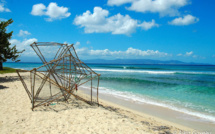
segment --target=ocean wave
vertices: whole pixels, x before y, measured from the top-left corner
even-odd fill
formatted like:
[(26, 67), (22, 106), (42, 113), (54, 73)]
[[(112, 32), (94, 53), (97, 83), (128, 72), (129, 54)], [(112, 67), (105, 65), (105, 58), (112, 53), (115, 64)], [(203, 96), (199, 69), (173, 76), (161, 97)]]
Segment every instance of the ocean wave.
[(215, 75), (215, 72), (198, 72), (182, 71), (159, 71), (143, 70), (124, 70), (120, 69), (122, 70), (108, 69), (93, 69), (94, 71), (109, 72), (116, 72), (131, 73), (140, 73), (155, 74), (183, 74), (198, 75)]
[(99, 78), (101, 79), (99, 80), (112, 81), (116, 82), (120, 82), (129, 83), (127, 82), (132, 83), (139, 83), (149, 85), (156, 85), (171, 86), (178, 85), (178, 84), (166, 82), (156, 81), (141, 79), (137, 78), (125, 77), (117, 77), (103, 76)]
[(104, 72), (102, 71), (115, 72), (121, 72), (125, 73), (123, 72), (128, 73), (142, 73), (157, 74), (173, 74), (177, 72), (171, 71), (152, 71), (138, 70), (121, 70), (107, 69), (92, 69), (95, 71), (100, 71)]
[(112, 68), (125, 69), (145, 69), (150, 70), (148, 69), (153, 70), (172, 70), (170, 69), (163, 68), (153, 67), (141, 67), (135, 66), (137, 67), (133, 66), (97, 66), (95, 67), (103, 68), (107, 68), (111, 69)]
[(178, 71), (174, 73), (177, 74), (183, 74), (196, 75), (215, 75), (215, 72), (196, 72), (182, 71)]
[[(103, 87), (99, 87), (100, 91), (98, 91), (102, 94), (104, 94), (114, 96), (121, 99), (138, 103), (140, 104), (143, 103), (149, 104), (166, 108), (179, 112), (183, 113), (200, 118), (215, 123), (215, 117), (206, 113), (204, 113), (196, 111), (189, 109), (186, 109), (187, 105), (186, 107), (187, 104), (184, 104), (184, 107), (186, 108), (174, 106), (174, 104), (168, 104), (168, 102), (157, 101), (145, 96), (139, 96), (135, 94), (128, 92), (117, 91), (112, 89), (110, 89)], [(211, 113), (215, 113), (215, 111), (206, 109), (205, 111)], [(89, 88), (90, 87), (84, 86), (81, 87), (85, 88)], [(189, 105), (189, 108), (191, 107), (190, 103)], [(95, 90), (94, 92), (96, 92)]]

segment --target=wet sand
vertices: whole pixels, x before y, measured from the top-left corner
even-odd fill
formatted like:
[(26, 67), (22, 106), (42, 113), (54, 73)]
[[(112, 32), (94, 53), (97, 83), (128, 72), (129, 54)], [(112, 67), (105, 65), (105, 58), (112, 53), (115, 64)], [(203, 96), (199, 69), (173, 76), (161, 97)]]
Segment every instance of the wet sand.
[[(195, 116), (189, 115), (185, 113), (180, 112), (163, 107), (149, 104), (143, 103), (139, 103), (134, 101), (126, 100), (122, 98), (117, 98), (117, 97), (106, 94), (99, 93), (99, 97), (103, 99), (100, 101), (107, 103), (109, 103), (109, 105), (116, 105), (120, 106), (124, 109), (132, 110), (134, 112), (140, 115), (145, 115), (155, 117), (159, 120), (167, 121), (173, 123), (174, 123), (177, 125), (185, 126), (193, 129), (199, 132), (206, 132), (211, 133), (209, 132), (215, 133), (215, 123), (204, 119), (201, 119)], [(82, 87), (80, 90), (86, 94), (90, 94), (90, 91)]]

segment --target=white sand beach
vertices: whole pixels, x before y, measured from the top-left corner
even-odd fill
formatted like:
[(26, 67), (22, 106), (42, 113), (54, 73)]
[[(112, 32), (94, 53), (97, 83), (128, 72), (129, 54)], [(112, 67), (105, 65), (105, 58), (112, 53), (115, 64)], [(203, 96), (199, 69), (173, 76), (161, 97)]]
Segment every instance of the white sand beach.
[[(120, 106), (104, 101), (100, 97), (100, 106), (94, 105), (92, 106), (80, 100), (71, 97), (68, 103), (64, 102), (59, 102), (54, 105), (44, 106), (36, 108), (32, 112), (31, 107), (31, 103), (26, 93), (20, 80), (16, 73), (12, 73), (8, 74), (1, 74), (0, 77), (0, 134), (15, 133), (66, 133), (98, 133), (102, 134), (107, 133), (117, 133), (115, 134), (124, 133), (128, 134), (133, 133), (153, 133), (174, 133), (189, 132), (193, 132), (196, 130), (160, 119), (156, 117), (150, 116), (146, 114), (139, 114), (129, 109), (126, 109)], [(81, 93), (79, 90), (76, 94), (86, 98), (88, 95)], [(26, 75), (30, 75), (27, 72)]]

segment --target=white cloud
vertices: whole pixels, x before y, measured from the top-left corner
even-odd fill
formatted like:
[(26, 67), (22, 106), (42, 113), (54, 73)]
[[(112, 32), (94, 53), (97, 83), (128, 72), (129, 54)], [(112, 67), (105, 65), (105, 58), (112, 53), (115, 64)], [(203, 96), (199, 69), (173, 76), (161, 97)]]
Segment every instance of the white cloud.
[(22, 43), (18, 40), (16, 39), (12, 39), (9, 41), (11, 44), (12, 45), (17, 45), (18, 47), (18, 44)]
[(10, 42), (12, 45), (17, 45), (17, 48), (21, 50), (21, 49), (25, 49), (26, 46), (30, 46), (30, 44), (34, 43), (32, 42), (37, 42), (37, 39), (36, 38), (32, 38), (30, 39), (25, 39), (22, 41), (20, 41), (16, 39), (11, 39)]
[(47, 14), (45, 13), (46, 7), (44, 4), (40, 3), (41, 4), (37, 4), (33, 5), (32, 9), (31, 14), (35, 16), (41, 16)]
[(189, 4), (189, 0), (108, 0), (108, 5), (113, 6), (115, 5), (118, 6), (128, 3), (132, 5), (126, 9), (131, 10), (133, 11), (145, 13), (147, 12), (158, 13), (162, 16), (168, 15), (173, 16), (179, 15), (180, 14), (178, 10), (180, 8), (188, 4)]
[(191, 15), (187, 15), (183, 17), (184, 18), (180, 17), (175, 19), (168, 23), (171, 25), (175, 25), (180, 26), (193, 24), (198, 22), (199, 20), (200, 19)]
[(179, 53), (181, 54), (177, 54), (177, 56), (184, 56), (189, 57), (190, 56), (197, 57), (197, 55), (193, 55), (193, 51), (189, 51), (191, 52), (187, 52), (184, 54)]
[[(25, 48), (25, 51), (21, 54), (22, 56), (31, 57), (38, 57), (38, 56), (30, 45), (31, 44), (38, 41), (36, 38), (32, 38), (28, 39), (25, 39), (21, 41), (16, 39), (11, 39), (10, 41), (11, 45), (16, 45), (16, 48), (20, 51), (24, 50)], [(59, 46), (42, 46), (38, 48), (40, 49), (40, 50), (45, 57), (45, 58), (48, 62), (50, 58), (52, 60), (55, 56), (59, 48)]]
[(198, 55), (194, 55), (194, 52), (192, 51), (189, 52), (184, 53), (186, 54), (180, 54), (182, 53), (177, 54), (177, 56), (184, 57), (185, 58), (189, 58), (187, 57), (193, 58), (204, 59), (206, 58)]
[(155, 50), (150, 50), (142, 51), (144, 50), (135, 49), (131, 47), (127, 49), (125, 53), (129, 55), (144, 56), (142, 57), (147, 56), (154, 56), (163, 57), (168, 56), (168, 54), (163, 52), (159, 52), (158, 50), (154, 51)]
[(181, 54), (177, 54), (177, 56), (183, 56), (183, 54), (179, 53)]
[(85, 33), (106, 33), (110, 32), (113, 34), (123, 34), (130, 35), (130, 34), (135, 32), (136, 30), (136, 28), (141, 27), (145, 30), (147, 30), (155, 26), (158, 26), (158, 23), (157, 25), (153, 19), (152, 22), (143, 22), (142, 24), (137, 20), (133, 19), (128, 15), (122, 15), (119, 13), (113, 16), (109, 17), (108, 18), (109, 12), (110, 11), (100, 8), (102, 7), (94, 7), (94, 12), (92, 13), (88, 10), (81, 15), (76, 17), (74, 20), (74, 24), (77, 25), (79, 25), (84, 28)]
[(147, 22), (145, 21), (141, 24), (139, 25), (142, 29), (147, 30), (148, 30), (154, 27), (159, 27), (159, 25), (155, 23), (155, 20), (150, 21), (152, 22)]
[(186, 52), (185, 56), (191, 56), (193, 53), (193, 51), (189, 51), (191, 52)]
[(28, 36), (26, 35), (31, 35), (31, 33), (27, 31), (21, 30), (20, 29), (18, 36), (23, 37)]
[(76, 42), (74, 45), (75, 49), (76, 49), (80, 46), (80, 42)]
[(74, 21), (75, 24), (87, 25), (88, 23), (88, 25), (97, 24), (104, 24), (106, 22), (106, 18), (109, 14), (109, 11), (108, 10), (104, 10), (100, 7), (94, 7), (94, 11), (93, 15), (88, 9), (85, 13), (82, 14), (84, 15), (76, 16), (76, 17)]
[(24, 49), (26, 50), (21, 54), (24, 56), (36, 56), (36, 54), (32, 48), (31, 49), (30, 44), (34, 43), (32, 42), (37, 42), (37, 39), (36, 38), (32, 38), (30, 39), (25, 39), (22, 41), (20, 41), (16, 39), (11, 39), (10, 41), (11, 45), (16, 45), (16, 48), (20, 51), (22, 51)]
[[(75, 48), (75, 49), (79, 47), (80, 46), (80, 42), (78, 41), (73, 45)], [(66, 41), (62, 44), (66, 44), (70, 45), (72, 44)]]
[(5, 7), (5, 3), (7, 3), (5, 1), (1, 1), (0, 4), (0, 12), (11, 12), (11, 10), (10, 9)]
[(50, 17), (45, 19), (47, 21), (49, 21), (58, 20), (69, 17), (71, 14), (72, 13), (68, 12), (68, 8), (66, 7), (61, 6), (61, 7), (56, 4), (58, 3), (51, 2), (48, 6), (47, 8), (44, 4), (41, 4), (43, 3), (33, 5), (32, 9), (31, 14), (35, 16), (42, 16), (44, 15)]

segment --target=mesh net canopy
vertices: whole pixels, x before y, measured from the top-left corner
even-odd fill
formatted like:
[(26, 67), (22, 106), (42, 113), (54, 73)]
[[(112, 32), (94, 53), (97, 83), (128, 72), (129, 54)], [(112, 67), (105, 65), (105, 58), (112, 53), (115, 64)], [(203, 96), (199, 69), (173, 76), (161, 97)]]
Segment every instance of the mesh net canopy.
[[(37, 68), (33, 68), (32, 70), (28, 71), (23, 71), (17, 70), (17, 73), (31, 101), (32, 105), (32, 111), (36, 107), (49, 104), (55, 101), (67, 101), (71, 95), (75, 96), (77, 98), (81, 98), (73, 93), (77, 91), (78, 87), (88, 82), (92, 82), (90, 87), (91, 91), (91, 101), (87, 101), (82, 98), (81, 99), (87, 102), (92, 104), (92, 90), (94, 87), (97, 91), (97, 102), (98, 104), (98, 99), (99, 77), (101, 75), (95, 72), (89, 67), (79, 59), (73, 46), (73, 44), (71, 45), (57, 43), (51, 42), (35, 42), (30, 45), (42, 61), (43, 65)], [(28, 72), (31, 74), (27, 76), (22, 74), (22, 72)], [(31, 83), (25, 83), (28, 77)], [(95, 84), (95, 81), (93, 79), (98, 79)]]

